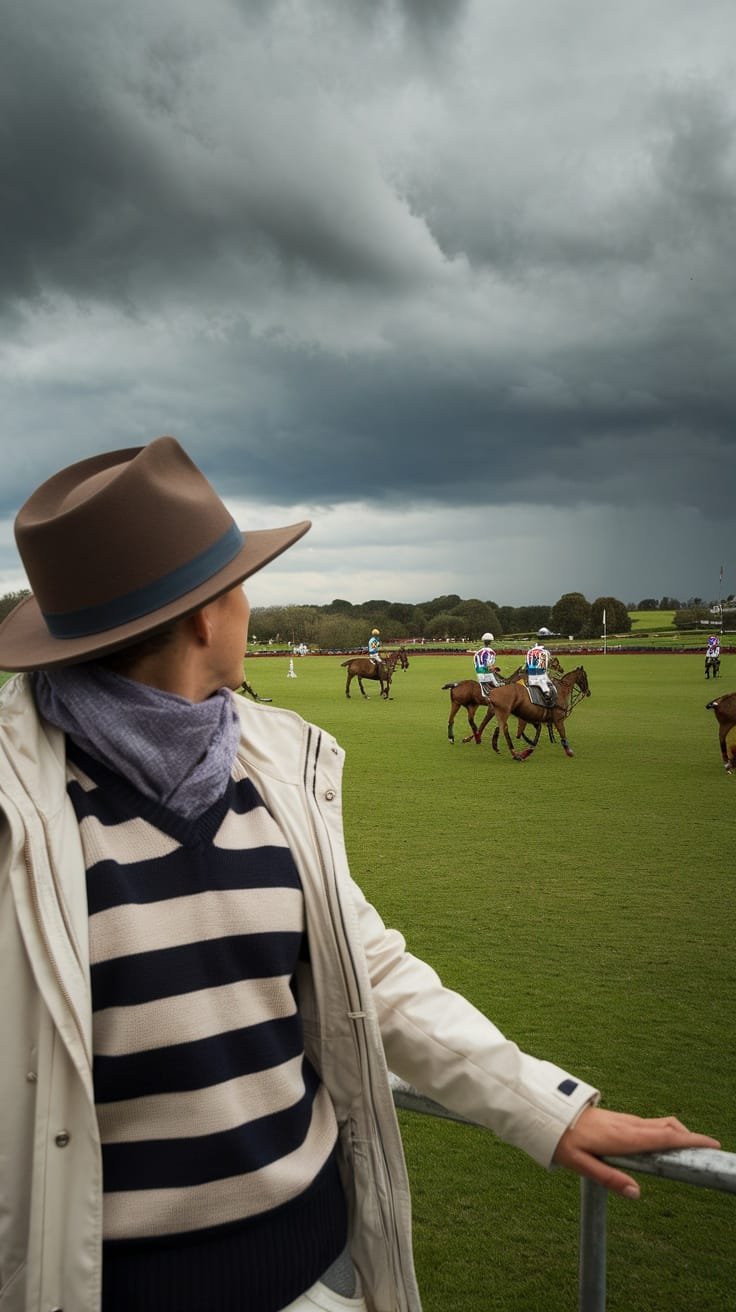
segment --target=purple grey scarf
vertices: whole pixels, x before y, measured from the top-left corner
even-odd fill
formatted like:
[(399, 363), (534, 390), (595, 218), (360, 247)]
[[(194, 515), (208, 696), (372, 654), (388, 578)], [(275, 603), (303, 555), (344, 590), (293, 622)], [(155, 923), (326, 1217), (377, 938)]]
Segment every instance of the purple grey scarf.
[(230, 691), (224, 687), (203, 702), (192, 702), (176, 694), (167, 693), (112, 672), (92, 662), (33, 674), (33, 688), (38, 709), (45, 719), (68, 734), (86, 752), (127, 779), (138, 790), (186, 817), (198, 816), (222, 796), (229, 780), (239, 738), (239, 721)]

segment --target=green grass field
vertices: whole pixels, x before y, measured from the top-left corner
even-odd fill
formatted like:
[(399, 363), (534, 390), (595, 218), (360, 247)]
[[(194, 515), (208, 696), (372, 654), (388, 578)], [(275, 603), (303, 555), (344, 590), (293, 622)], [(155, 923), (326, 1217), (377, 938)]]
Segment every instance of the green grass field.
[(656, 610), (654, 611), (636, 611), (628, 612), (632, 622), (632, 632), (643, 629), (656, 631), (660, 630), (673, 629), (674, 610), (663, 611)]
[[(355, 683), (348, 702), (339, 657), (295, 658), (296, 679), (287, 678), (288, 658), (250, 659), (245, 671), (255, 689), (334, 732), (347, 751), (344, 796), (347, 839), (354, 873), (387, 921), (404, 931), (411, 949), (433, 963), (448, 984), (466, 994), (524, 1048), (557, 1062), (601, 1088), (605, 1105), (653, 1115), (670, 1113), (721, 1138), (725, 1149), (736, 1151), (734, 1068), (736, 999), (734, 864), (735, 779), (722, 771), (715, 718), (704, 706), (711, 697), (736, 688), (736, 656), (724, 656), (720, 681), (705, 682), (701, 656), (585, 656), (592, 696), (576, 709), (568, 725), (574, 760), (543, 738), (534, 756), (522, 764), (492, 752), (490, 743), (461, 745), (466, 713), (457, 716), (455, 746), (445, 737), (450, 695), (440, 685), (472, 674), (469, 656), (420, 656), (394, 678), (394, 699), (383, 703), (373, 683), (364, 702)], [(401, 1120), (414, 1197), (416, 1257), (426, 1312), (571, 1312), (577, 1305), (579, 1184), (565, 1173), (548, 1173), (486, 1132), (402, 1112)], [(609, 1202), (608, 1312), (723, 1312), (735, 1308), (736, 1199), (643, 1177), (640, 1203)], [(501, 668), (508, 673), (519, 661), (501, 657)]]
[[(251, 660), (245, 667), (255, 689), (333, 731), (347, 750), (344, 805), (353, 872), (386, 918), (404, 932), (412, 950), (431, 961), (449, 985), (466, 994), (524, 1048), (556, 1061), (601, 1088), (606, 1105), (649, 1115), (673, 1113), (736, 1150), (734, 1069), (736, 989), (733, 837), (736, 781), (722, 771), (715, 719), (704, 703), (736, 685), (736, 658), (724, 658), (719, 682), (705, 682), (701, 656), (595, 656), (584, 659), (593, 695), (576, 709), (568, 725), (574, 760), (543, 738), (534, 756), (523, 764), (493, 753), (488, 735), (480, 747), (459, 742), (467, 721), (460, 711), (454, 747), (445, 738), (450, 695), (440, 685), (471, 673), (468, 657), (422, 656), (394, 678), (394, 699), (384, 704), (371, 683), (364, 703), (354, 681), (348, 702), (339, 657), (295, 659), (296, 679), (287, 679), (288, 660)], [(414, 1194), (416, 1252), (426, 1312), (486, 1311), (567, 1312), (576, 1306), (579, 1192), (576, 1180), (560, 1173), (549, 1174), (487, 1133), (403, 1112), (401, 1120)], [(736, 1309), (732, 1261), (736, 1236), (736, 1199), (642, 1177), (643, 1197), (636, 1205), (613, 1198), (609, 1204), (609, 1312)]]

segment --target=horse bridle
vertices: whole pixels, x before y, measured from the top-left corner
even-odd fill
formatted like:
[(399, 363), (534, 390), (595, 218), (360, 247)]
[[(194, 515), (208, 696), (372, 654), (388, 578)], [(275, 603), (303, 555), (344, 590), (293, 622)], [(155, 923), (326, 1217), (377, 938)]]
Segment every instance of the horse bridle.
[[(572, 712), (576, 705), (590, 695), (589, 688), (584, 691), (575, 680), (570, 690), (570, 697), (569, 704), (564, 711), (564, 718), (567, 718)], [(587, 683), (587, 675), (586, 677), (586, 685)]]

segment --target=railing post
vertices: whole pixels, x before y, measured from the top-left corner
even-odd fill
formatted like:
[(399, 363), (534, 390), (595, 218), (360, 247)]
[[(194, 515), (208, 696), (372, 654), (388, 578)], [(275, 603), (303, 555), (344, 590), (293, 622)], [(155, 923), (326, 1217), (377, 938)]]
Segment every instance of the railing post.
[(580, 1245), (579, 1266), (579, 1312), (605, 1312), (606, 1298), (607, 1195), (607, 1189), (583, 1176), (581, 1183)]
[[(603, 1160), (626, 1171), (639, 1172), (710, 1189), (736, 1194), (736, 1154), (721, 1150), (700, 1148), (663, 1151), (630, 1156), (607, 1155)], [(605, 1312), (606, 1301), (607, 1189), (586, 1178), (581, 1178), (580, 1248), (579, 1259), (579, 1312)], [(477, 1124), (459, 1114), (449, 1111), (391, 1072), (389, 1077), (396, 1107), (458, 1121), (468, 1125)]]

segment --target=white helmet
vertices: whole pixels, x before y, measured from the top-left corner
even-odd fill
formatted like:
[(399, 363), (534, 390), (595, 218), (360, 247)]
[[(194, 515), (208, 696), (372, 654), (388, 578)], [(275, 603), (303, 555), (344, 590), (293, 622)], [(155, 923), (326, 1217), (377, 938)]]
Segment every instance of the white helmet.
[(494, 641), (494, 636), (491, 632), (487, 632), (482, 635), (482, 642), (490, 642)]

